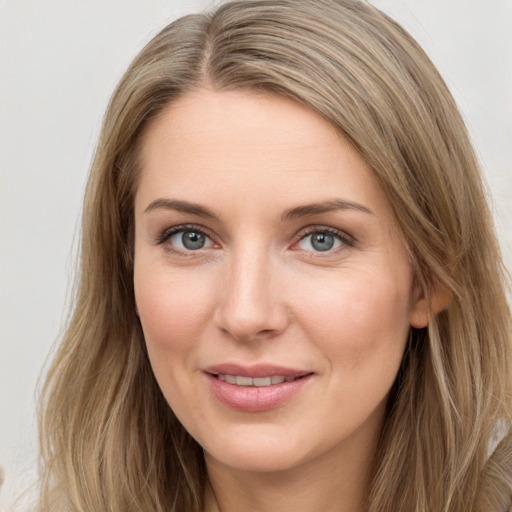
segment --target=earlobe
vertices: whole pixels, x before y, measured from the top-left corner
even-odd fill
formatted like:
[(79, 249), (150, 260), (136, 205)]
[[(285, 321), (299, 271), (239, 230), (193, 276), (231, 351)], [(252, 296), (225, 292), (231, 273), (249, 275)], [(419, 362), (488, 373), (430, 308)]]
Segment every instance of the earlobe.
[(443, 285), (437, 285), (431, 294), (429, 294), (419, 287), (416, 296), (411, 313), (410, 321), (410, 325), (415, 328), (420, 329), (425, 327), (430, 323), (431, 319), (450, 305), (452, 299), (452, 295)]

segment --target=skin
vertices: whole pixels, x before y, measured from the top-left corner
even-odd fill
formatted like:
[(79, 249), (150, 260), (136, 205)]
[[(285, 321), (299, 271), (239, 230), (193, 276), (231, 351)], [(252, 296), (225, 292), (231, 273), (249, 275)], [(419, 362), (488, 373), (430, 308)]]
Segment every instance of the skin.
[[(173, 412), (204, 449), (210, 484), (207, 493), (207, 510), (238, 511), (361, 511), (368, 484), (368, 470), (382, 423), (387, 396), (398, 371), (410, 327), (423, 327), (428, 322), (428, 307), (420, 291), (414, 288), (410, 260), (388, 203), (369, 165), (319, 114), (289, 99), (247, 91), (219, 92), (200, 88), (173, 103), (149, 126), (142, 141), (141, 176), (135, 199), (136, 227), (134, 281), (137, 306), (155, 376)], [(216, 399), (203, 369), (224, 362), (274, 364), (310, 372), (310, 377), (300, 391), (280, 406), (259, 413), (235, 410)], [(205, 246), (189, 251), (182, 243), (182, 231), (169, 236), (168, 229), (181, 226), (206, 232)], [(335, 231), (333, 249), (319, 252), (312, 243), (311, 230), (323, 233)], [(295, 215), (283, 215), (295, 208), (335, 200), (345, 200), (345, 207), (327, 211), (295, 210)], [(184, 212), (171, 207), (169, 200), (194, 203), (214, 214), (214, 218), (197, 211)]]

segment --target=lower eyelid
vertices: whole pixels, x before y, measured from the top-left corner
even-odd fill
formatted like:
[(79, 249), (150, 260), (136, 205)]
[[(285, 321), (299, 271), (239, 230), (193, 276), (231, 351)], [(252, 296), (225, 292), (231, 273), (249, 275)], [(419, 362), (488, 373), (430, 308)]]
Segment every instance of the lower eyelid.
[(157, 245), (162, 244), (168, 241), (174, 235), (188, 231), (194, 231), (203, 235), (207, 238), (213, 242), (212, 237), (202, 228), (198, 226), (192, 225), (178, 225), (180, 226), (175, 226), (166, 229), (159, 234), (156, 239)]
[(299, 241), (309, 236), (313, 235), (317, 233), (327, 234), (333, 236), (338, 239), (344, 244), (349, 245), (354, 245), (355, 241), (353, 237), (342, 231), (337, 230), (332, 228), (322, 228), (320, 225), (319, 227), (308, 230), (299, 235)]
[[(311, 248), (298, 248), (301, 250), (308, 252), (312, 252), (321, 254), (322, 253), (326, 254), (330, 253), (335, 252), (344, 246), (348, 245), (346, 241), (342, 239), (339, 235), (331, 233), (326, 233), (335, 238), (335, 241), (333, 247), (329, 248), (324, 251), (320, 250), (315, 250), (314, 246), (312, 241), (308, 241)], [(305, 235), (295, 244), (298, 245), (303, 242), (313, 235), (319, 232), (315, 232), (310, 234)]]
[[(175, 226), (166, 229), (157, 236), (155, 241), (155, 245), (162, 245), (166, 243), (174, 248), (175, 252), (188, 253), (197, 253), (204, 249), (208, 249), (214, 247), (221, 247), (215, 241), (213, 237), (203, 228), (199, 226), (190, 224), (192, 225), (183, 225)], [(168, 244), (171, 238), (176, 235), (188, 231), (193, 231), (200, 233), (206, 237), (206, 246), (196, 250), (188, 250), (179, 248), (172, 244)], [(318, 226), (319, 227), (313, 227), (299, 235), (299, 239), (293, 244), (292, 248), (297, 246), (304, 239), (317, 233), (322, 233), (330, 235), (334, 237), (339, 241), (341, 246), (352, 247), (355, 243), (354, 238), (346, 233), (335, 229)], [(340, 245), (338, 247), (325, 251), (326, 254), (340, 249)], [(306, 252), (316, 252), (320, 253), (323, 251), (308, 251)]]

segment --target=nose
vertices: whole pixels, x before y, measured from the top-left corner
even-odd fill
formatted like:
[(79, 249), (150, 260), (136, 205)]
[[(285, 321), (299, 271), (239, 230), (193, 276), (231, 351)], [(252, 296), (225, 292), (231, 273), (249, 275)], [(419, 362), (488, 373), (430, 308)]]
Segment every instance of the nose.
[(226, 266), (219, 292), (219, 299), (215, 317), (217, 326), (235, 340), (242, 341), (249, 341), (276, 337), (286, 329), (289, 321), (289, 316), (283, 294), (283, 290), (278, 266), (272, 262), (272, 258), (265, 254), (246, 254), (235, 256)]

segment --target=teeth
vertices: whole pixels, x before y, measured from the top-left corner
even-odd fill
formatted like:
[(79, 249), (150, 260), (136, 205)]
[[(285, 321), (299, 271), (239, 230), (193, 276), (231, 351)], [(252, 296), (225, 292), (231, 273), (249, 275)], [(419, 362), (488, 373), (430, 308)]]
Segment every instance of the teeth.
[(270, 386), (271, 384), (271, 377), (267, 377), (263, 378), (253, 378), (253, 385), (259, 387), (266, 386)]
[(236, 376), (236, 385), (239, 386), (249, 386), (253, 385), (253, 379), (249, 377), (241, 376)]
[(279, 384), (285, 382), (290, 382), (296, 379), (293, 377), (287, 377), (275, 375), (276, 376), (262, 377), (254, 377), (254, 378), (243, 376), (238, 376), (223, 374), (218, 374), (217, 376), (219, 380), (235, 385), (248, 387), (246, 386), (264, 387)]

